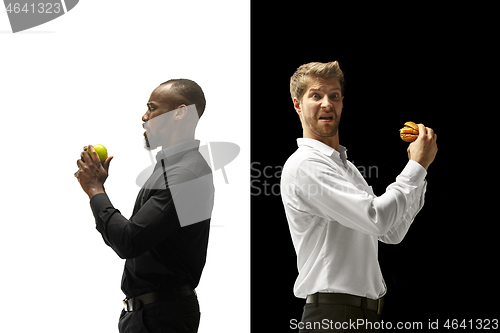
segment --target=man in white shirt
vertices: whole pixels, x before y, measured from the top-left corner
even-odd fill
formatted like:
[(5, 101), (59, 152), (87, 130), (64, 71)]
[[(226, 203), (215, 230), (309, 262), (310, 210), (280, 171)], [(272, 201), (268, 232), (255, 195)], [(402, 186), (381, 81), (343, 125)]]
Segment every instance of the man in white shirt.
[(399, 243), (403, 239), (415, 217), (424, 204), (427, 169), (434, 159), (437, 151), (436, 136), (432, 129), (419, 124), (419, 138), (408, 146), (409, 161), (394, 183), (390, 184), (383, 195), (377, 197), (355, 166), (347, 160), (346, 149), (340, 145), (338, 127), (342, 112), (344, 93), (344, 77), (337, 61), (326, 63), (311, 63), (300, 66), (291, 78), (290, 89), (295, 109), (301, 120), (304, 137), (297, 139), (298, 148), (285, 163), (281, 179), (281, 193), (293, 243), (297, 255), (298, 277), (294, 286), (295, 297), (306, 298), (302, 321), (294, 324), (302, 332), (327, 332), (339, 329), (376, 330), (379, 326), (380, 315), (386, 288), (378, 261), (378, 241), (391, 244)]

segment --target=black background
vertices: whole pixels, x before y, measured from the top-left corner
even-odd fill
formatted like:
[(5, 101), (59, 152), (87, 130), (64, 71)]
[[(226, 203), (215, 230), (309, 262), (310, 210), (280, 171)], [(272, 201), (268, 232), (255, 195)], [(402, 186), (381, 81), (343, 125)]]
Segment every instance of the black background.
[(382, 319), (394, 323), (401, 321), (421, 321), (426, 328), (429, 321), (439, 320), (441, 328), (446, 319), (498, 319), (495, 264), (498, 253), (494, 226), (497, 219), (485, 212), (490, 203), (484, 187), (494, 189), (488, 159), (480, 150), (490, 143), (479, 134), (492, 114), (487, 96), (491, 80), (487, 59), (489, 52), (483, 28), (466, 24), (471, 18), (479, 19), (474, 13), (428, 10), (378, 8), (346, 17), (333, 2), (304, 4), (299, 7), (287, 7), (252, 1), (251, 56), (251, 194), (251, 250), (252, 332), (290, 332), (290, 319), (300, 320), (304, 301), (293, 296), (293, 285), (297, 276), (296, 258), (279, 192), (279, 172), (287, 159), (297, 149), (296, 138), (302, 137), (302, 128), (292, 103), (289, 91), (289, 78), (301, 64), (316, 61), (325, 62), (338, 60), (346, 78), (346, 92), (339, 130), (340, 144), (346, 146), (348, 159), (358, 167), (366, 167), (365, 177), (377, 196), (383, 194), (407, 163), (407, 143), (400, 140), (398, 131), (407, 120), (422, 123), (434, 129), (438, 136), (438, 154), (428, 171), (426, 202), (402, 243), (395, 245), (379, 244), (379, 262), (388, 287), (387, 300)]

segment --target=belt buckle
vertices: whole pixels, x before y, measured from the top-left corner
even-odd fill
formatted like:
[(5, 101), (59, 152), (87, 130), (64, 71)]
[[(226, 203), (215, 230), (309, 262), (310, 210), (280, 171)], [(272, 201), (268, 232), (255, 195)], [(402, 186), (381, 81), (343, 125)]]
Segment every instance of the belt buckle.
[(129, 310), (129, 308), (128, 299), (125, 299), (121, 302), (123, 302), (124, 309), (127, 313)]
[(135, 300), (136, 299), (133, 298), (129, 299), (125, 299), (123, 300), (124, 308), (125, 311), (128, 312), (134, 311), (139, 309), (140, 308), (140, 304), (138, 307), (134, 306)]
[(124, 306), (124, 310), (128, 312), (135, 311), (136, 311), (142, 308), (142, 301), (136, 298), (130, 298), (132, 299), (127, 299), (123, 300)]

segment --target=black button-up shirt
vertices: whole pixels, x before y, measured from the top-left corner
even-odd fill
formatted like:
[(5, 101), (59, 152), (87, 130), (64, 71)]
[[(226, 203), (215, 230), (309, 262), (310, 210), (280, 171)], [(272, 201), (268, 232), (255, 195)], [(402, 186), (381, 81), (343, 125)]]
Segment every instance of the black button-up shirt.
[(206, 259), (211, 211), (213, 206), (214, 190), (211, 170), (199, 150), (199, 140), (183, 142), (158, 152), (157, 161), (154, 171), (139, 191), (131, 218), (127, 219), (113, 206), (105, 193), (95, 195), (91, 198), (90, 203), (96, 222), (96, 227), (105, 241), (122, 259), (126, 259), (122, 282), (122, 290), (128, 298), (134, 297), (154, 291), (169, 290), (173, 287), (188, 285), (194, 289), (198, 285)]

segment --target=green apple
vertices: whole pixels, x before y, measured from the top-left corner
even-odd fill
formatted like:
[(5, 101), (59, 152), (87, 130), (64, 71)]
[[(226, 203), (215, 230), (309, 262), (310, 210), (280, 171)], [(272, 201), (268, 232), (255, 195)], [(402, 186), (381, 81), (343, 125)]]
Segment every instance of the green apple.
[[(100, 144), (93, 145), (93, 146), (98, 155), (101, 162), (102, 164), (107, 158), (107, 149), (101, 144)], [(88, 148), (87, 151), (90, 156), (90, 152)]]

